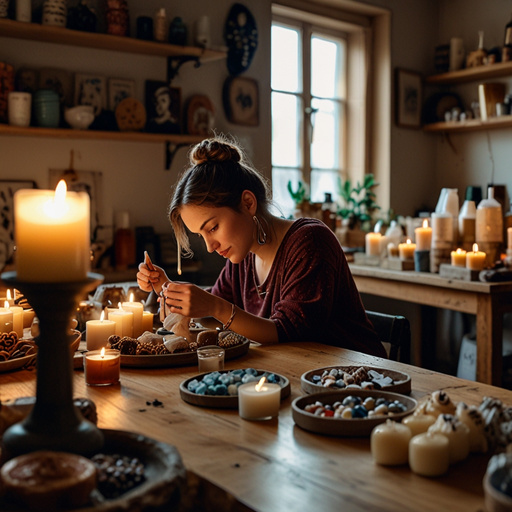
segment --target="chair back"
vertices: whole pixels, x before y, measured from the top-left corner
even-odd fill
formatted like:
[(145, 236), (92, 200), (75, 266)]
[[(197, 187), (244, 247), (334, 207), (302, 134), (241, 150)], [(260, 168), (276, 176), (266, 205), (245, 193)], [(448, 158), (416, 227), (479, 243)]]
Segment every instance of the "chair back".
[(374, 328), (379, 338), (386, 348), (389, 354), (389, 359), (406, 363), (410, 363), (411, 338), (410, 323), (404, 316), (398, 315), (393, 315), (372, 311), (365, 311)]

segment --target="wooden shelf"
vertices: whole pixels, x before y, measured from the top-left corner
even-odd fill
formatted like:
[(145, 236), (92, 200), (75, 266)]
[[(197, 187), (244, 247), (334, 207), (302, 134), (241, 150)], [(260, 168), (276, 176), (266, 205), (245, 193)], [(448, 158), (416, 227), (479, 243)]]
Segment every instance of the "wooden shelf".
[(27, 23), (6, 19), (0, 19), (0, 37), (6, 37), (68, 45), (134, 54), (140, 54), (164, 57), (189, 57), (198, 58), (203, 61), (219, 60), (226, 57), (226, 52), (195, 47), (182, 46), (141, 40), (130, 37), (124, 37), (98, 33), (93, 33), (31, 23)]
[(502, 77), (508, 77), (512, 76), (512, 61), (504, 62), (464, 69), (426, 77), (425, 83), (432, 85), (446, 85), (466, 83), (477, 81), (486, 80)]
[(183, 134), (155, 134), (140, 132), (130, 132), (86, 130), (80, 130), (60, 128), (51, 128), (29, 127), (26, 128), (0, 124), (0, 136), (15, 136), (69, 139), (110, 140), (135, 142), (161, 143), (166, 142), (181, 145), (198, 143), (205, 138), (203, 136)]
[(506, 115), (508, 116), (503, 116), (492, 118), (486, 121), (474, 119), (463, 121), (440, 122), (436, 123), (427, 124), (423, 126), (423, 130), (427, 132), (467, 132), (497, 129), (512, 128), (512, 115)]

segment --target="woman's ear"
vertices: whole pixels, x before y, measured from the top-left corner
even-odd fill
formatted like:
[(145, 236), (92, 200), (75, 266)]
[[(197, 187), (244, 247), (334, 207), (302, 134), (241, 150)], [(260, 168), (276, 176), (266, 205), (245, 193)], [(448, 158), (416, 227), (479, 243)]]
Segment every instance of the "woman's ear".
[(257, 208), (257, 200), (253, 192), (248, 190), (244, 190), (242, 194), (241, 201), (241, 212), (248, 212), (252, 216), (256, 214)]

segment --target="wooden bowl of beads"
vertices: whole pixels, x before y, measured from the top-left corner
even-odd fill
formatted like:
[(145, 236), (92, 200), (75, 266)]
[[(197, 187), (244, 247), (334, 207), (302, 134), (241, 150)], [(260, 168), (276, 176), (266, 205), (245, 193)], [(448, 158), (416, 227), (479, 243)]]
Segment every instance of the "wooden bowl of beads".
[[(400, 421), (405, 417), (413, 413), (417, 405), (417, 401), (410, 397), (396, 393), (375, 390), (348, 389), (336, 391), (327, 391), (311, 394), (296, 398), (292, 403), (292, 416), (295, 423), (304, 430), (325, 435), (352, 437), (366, 437), (370, 435), (373, 428), (389, 419)], [(350, 399), (354, 399), (354, 406), (349, 406)], [(378, 410), (379, 405), (386, 405), (386, 410), (382, 408)], [(369, 404), (369, 399), (373, 399), (373, 408)], [(363, 406), (367, 408), (365, 412), (357, 406)], [(375, 411), (372, 416), (371, 410)]]

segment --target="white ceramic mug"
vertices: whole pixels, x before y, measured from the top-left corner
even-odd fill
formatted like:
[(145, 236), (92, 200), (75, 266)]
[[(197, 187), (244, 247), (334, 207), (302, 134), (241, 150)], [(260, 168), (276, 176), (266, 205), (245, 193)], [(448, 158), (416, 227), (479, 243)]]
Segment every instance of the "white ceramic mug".
[(13, 91), (15, 92), (9, 92), (8, 97), (8, 116), (9, 124), (16, 126), (27, 127), (30, 125), (31, 115), (31, 109), (32, 97), (31, 93)]

